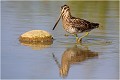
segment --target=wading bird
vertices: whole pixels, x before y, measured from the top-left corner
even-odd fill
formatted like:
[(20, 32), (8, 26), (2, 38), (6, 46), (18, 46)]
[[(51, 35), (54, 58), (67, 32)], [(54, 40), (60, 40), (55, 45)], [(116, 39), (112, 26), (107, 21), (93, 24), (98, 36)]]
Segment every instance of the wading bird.
[[(59, 17), (56, 23), (53, 28), (53, 30), (54, 30), (62, 16), (62, 22), (64, 30), (71, 34), (73, 34), (76, 38), (76, 42), (79, 43), (82, 41), (82, 38), (88, 35), (90, 31), (94, 29), (99, 27), (99, 24), (97, 23), (90, 22), (86, 20), (74, 17), (71, 15), (70, 9), (68, 5), (65, 5), (61, 6), (61, 12)], [(78, 37), (77, 33), (78, 35), (78, 33), (82, 33), (85, 32), (87, 33), (79, 38)]]

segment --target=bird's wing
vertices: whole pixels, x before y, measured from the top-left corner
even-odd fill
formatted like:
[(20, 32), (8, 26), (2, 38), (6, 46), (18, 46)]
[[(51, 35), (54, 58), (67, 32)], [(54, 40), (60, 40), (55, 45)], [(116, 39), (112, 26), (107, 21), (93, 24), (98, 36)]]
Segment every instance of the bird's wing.
[(79, 30), (84, 31), (89, 29), (91, 25), (92, 24), (88, 21), (83, 19), (72, 17), (71, 22), (71, 23), (73, 26), (74, 27), (78, 29)]

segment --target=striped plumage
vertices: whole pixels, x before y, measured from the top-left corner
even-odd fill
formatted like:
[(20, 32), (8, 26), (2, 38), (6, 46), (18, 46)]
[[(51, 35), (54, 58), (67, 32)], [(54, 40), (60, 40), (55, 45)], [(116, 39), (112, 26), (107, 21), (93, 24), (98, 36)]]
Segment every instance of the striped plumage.
[(81, 41), (81, 40), (84, 36), (80, 38), (77, 37), (77, 35), (78, 33), (87, 32), (87, 34), (88, 36), (88, 32), (94, 29), (94, 28), (98, 28), (99, 26), (99, 24), (97, 23), (90, 22), (86, 20), (74, 17), (71, 15), (69, 6), (68, 5), (65, 5), (61, 6), (61, 12), (60, 16), (53, 29), (54, 30), (61, 17), (62, 17), (62, 21), (63, 27), (65, 30), (66, 31), (69, 33), (74, 34), (76, 37), (76, 39), (78, 42)]
[(90, 23), (90, 22), (83, 19), (72, 17), (72, 18), (68, 20), (64, 18), (62, 20), (64, 28), (66, 31), (72, 34), (76, 34), (84, 32), (88, 32), (95, 28), (98, 28), (98, 25), (100, 24), (96, 23)]

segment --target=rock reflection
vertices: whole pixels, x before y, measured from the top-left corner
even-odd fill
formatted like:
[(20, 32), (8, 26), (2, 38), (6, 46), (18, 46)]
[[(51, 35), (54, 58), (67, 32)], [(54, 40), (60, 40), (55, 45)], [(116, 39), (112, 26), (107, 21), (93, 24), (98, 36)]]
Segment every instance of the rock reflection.
[(64, 78), (68, 75), (69, 69), (71, 64), (73, 64), (78, 63), (90, 58), (97, 57), (98, 55), (98, 53), (96, 52), (94, 52), (90, 50), (83, 48), (79, 48), (76, 44), (75, 46), (70, 48), (66, 49), (62, 55), (61, 64), (60, 66), (59, 61), (58, 63), (57, 59), (53, 53), (53, 57), (59, 68), (60, 75)]
[(30, 47), (34, 50), (39, 50), (50, 47), (50, 45), (54, 42), (36, 42), (32, 43), (28, 42), (20, 42), (21, 44), (22, 45)]

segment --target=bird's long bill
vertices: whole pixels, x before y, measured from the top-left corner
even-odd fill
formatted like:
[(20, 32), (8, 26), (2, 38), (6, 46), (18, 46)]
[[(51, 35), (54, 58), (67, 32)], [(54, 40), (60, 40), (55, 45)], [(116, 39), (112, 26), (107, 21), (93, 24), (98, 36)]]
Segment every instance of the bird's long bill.
[(61, 13), (59, 17), (52, 30), (54, 30), (58, 23), (61, 17)]

